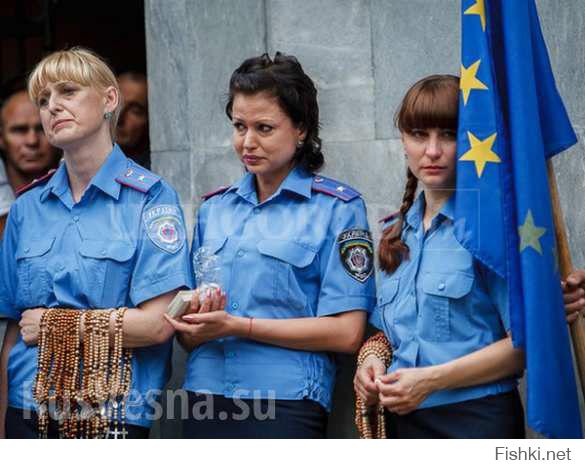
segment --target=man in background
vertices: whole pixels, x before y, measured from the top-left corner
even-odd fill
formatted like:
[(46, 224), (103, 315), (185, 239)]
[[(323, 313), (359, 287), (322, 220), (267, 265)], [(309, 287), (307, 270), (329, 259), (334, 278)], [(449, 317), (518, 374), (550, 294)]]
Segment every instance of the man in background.
[(116, 141), (127, 156), (132, 159), (145, 168), (150, 169), (150, 149), (148, 119), (148, 91), (146, 78), (142, 73), (129, 72), (118, 75), (118, 80), (123, 100), (123, 107), (118, 121), (117, 130)]
[[(0, 107), (0, 149), (2, 153), (2, 168), (0, 168), (0, 219), (5, 216), (14, 198), (14, 194), (18, 188), (23, 186), (44, 175), (51, 169), (57, 167), (60, 157), (60, 152), (49, 144), (42, 127), (39, 112), (35, 105), (31, 102), (25, 90), (18, 90), (7, 97)], [(0, 225), (4, 226), (1, 220)]]

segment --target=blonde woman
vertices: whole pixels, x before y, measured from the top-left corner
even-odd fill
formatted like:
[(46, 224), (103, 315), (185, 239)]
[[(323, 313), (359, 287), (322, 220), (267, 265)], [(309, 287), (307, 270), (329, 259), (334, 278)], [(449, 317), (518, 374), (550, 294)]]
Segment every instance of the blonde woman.
[[(0, 430), (5, 437), (28, 438), (37, 437), (36, 404), (32, 396), (32, 386), (37, 370), (37, 346), (41, 315), (48, 308), (90, 309), (127, 308), (123, 321), (123, 346), (133, 349), (131, 386), (125, 409), (126, 425), (123, 437), (145, 438), (153, 418), (153, 403), (168, 378), (173, 328), (162, 318), (168, 304), (179, 288), (191, 286), (183, 215), (175, 191), (161, 178), (129, 160), (115, 143), (115, 129), (121, 106), (119, 89), (114, 75), (104, 61), (90, 51), (80, 48), (54, 52), (39, 63), (29, 78), (29, 95), (39, 109), (44, 130), (51, 144), (62, 149), (64, 162), (55, 173), (30, 185), (13, 204), (8, 219), (0, 257), (0, 313), (10, 318), (1, 355), (1, 375)], [(59, 437), (57, 422), (50, 421), (48, 437)], [(116, 325), (112, 315), (111, 330)], [(121, 436), (110, 431), (107, 436)]]

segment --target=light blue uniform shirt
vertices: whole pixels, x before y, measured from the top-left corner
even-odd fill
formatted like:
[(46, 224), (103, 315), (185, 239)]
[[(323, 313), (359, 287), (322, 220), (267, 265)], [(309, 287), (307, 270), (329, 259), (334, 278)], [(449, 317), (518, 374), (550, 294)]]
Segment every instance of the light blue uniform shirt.
[[(296, 168), (292, 170), (276, 192), (266, 201), (259, 204), (255, 188), (255, 177), (249, 173), (233, 186), (203, 203), (198, 213), (193, 242), (192, 253), (201, 246), (207, 246), (221, 258), (222, 286), (227, 293), (227, 311), (235, 316), (275, 319), (312, 318), (336, 314), (352, 310), (372, 311), (375, 304), (375, 283), (371, 242), (364, 201), (351, 188)], [(312, 399), (329, 411), (336, 369), (334, 354), (288, 349), (241, 338), (229, 337), (202, 344), (191, 353), (188, 361), (184, 386), (189, 391), (243, 398), (271, 398), (287, 400)], [(335, 191), (354, 194), (345, 201), (334, 195)], [(331, 194), (319, 192), (321, 184), (332, 188)]]
[[(11, 208), (0, 255), (0, 313), (18, 321), (23, 310), (36, 307), (86, 309), (133, 307), (160, 295), (181, 287), (191, 287), (190, 270), (183, 217), (176, 192), (162, 179), (126, 158), (116, 145), (91, 182), (79, 203), (74, 203), (70, 189), (65, 163), (61, 165), (49, 181), (31, 189), (18, 198)], [(131, 392), (127, 401), (127, 422), (150, 427), (153, 404), (169, 377), (172, 341), (162, 345), (134, 349)], [(20, 337), (11, 351), (8, 364), (9, 406), (32, 410), (35, 406), (31, 387), (37, 371), (37, 347), (27, 347)]]
[[(380, 272), (378, 280), (378, 300), (376, 310), (371, 319), (372, 324), (383, 331), (392, 344), (394, 357), (388, 372), (402, 368), (419, 367), (442, 364), (481, 349), (505, 337), (510, 324), (507, 303), (507, 289), (505, 280), (480, 265), (469, 252), (459, 244), (454, 235), (453, 198), (448, 200), (437, 215), (426, 233), (423, 228), (424, 194), (421, 193), (407, 214), (401, 237), (409, 247), (409, 258), (403, 261), (396, 271), (391, 275)], [(515, 379), (505, 379), (495, 382), (476, 386), (436, 392), (430, 395), (419, 407), (423, 408), (469, 400), (512, 390), (516, 384)]]

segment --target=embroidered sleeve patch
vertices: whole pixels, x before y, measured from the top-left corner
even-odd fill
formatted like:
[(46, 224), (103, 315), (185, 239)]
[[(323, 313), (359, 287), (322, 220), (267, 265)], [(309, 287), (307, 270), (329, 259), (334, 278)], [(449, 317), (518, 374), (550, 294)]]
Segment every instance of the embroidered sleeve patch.
[(338, 236), (337, 241), (342, 264), (346, 272), (353, 278), (363, 283), (371, 276), (374, 270), (373, 254), (374, 254), (372, 239), (370, 232), (366, 230), (354, 229), (344, 231)]
[(159, 205), (150, 209), (143, 214), (143, 219), (149, 239), (160, 249), (169, 253), (173, 254), (179, 251), (184, 245), (186, 238), (185, 229), (182, 222), (180, 210), (177, 206), (169, 205)]

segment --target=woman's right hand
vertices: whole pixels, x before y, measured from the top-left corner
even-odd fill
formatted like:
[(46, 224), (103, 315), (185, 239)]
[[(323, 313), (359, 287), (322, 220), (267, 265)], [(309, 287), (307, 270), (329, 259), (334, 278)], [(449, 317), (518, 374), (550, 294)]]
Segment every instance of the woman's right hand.
[(379, 402), (379, 393), (377, 385), (375, 381), (377, 377), (382, 376), (386, 373), (386, 368), (382, 360), (373, 355), (369, 355), (364, 361), (361, 366), (359, 366), (354, 377), (354, 389), (357, 394), (367, 406), (373, 406)]

